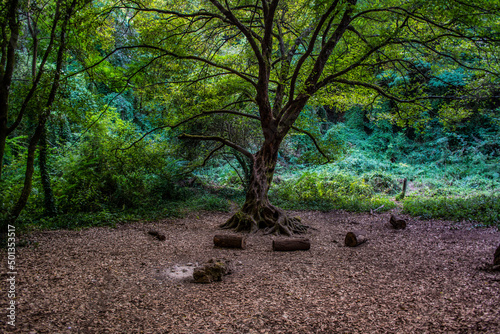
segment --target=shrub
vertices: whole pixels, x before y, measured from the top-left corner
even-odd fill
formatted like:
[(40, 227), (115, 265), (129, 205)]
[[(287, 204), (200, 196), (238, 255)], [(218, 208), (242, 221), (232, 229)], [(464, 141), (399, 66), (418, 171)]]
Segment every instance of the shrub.
[(453, 220), (468, 220), (477, 222), (486, 225), (495, 225), (500, 227), (500, 195), (473, 195), (465, 197), (449, 197), (441, 196), (431, 197), (413, 196), (405, 198), (403, 205), (403, 211), (414, 216), (420, 216), (425, 219), (438, 218)]
[(373, 187), (374, 191), (378, 193), (382, 193), (390, 195), (393, 195), (401, 191), (402, 188), (396, 178), (392, 175), (388, 173), (384, 172), (371, 172), (363, 176), (364, 181)]
[(273, 187), (270, 193), (272, 201), (286, 209), (308, 209), (326, 211), (336, 209), (343, 209), (353, 211), (368, 211), (384, 205), (385, 210), (395, 207), (395, 204), (386, 198), (379, 196), (374, 196), (374, 191), (372, 186), (365, 182), (362, 178), (340, 173), (330, 174), (326, 172), (315, 172), (307, 171), (298, 178), (290, 178)]

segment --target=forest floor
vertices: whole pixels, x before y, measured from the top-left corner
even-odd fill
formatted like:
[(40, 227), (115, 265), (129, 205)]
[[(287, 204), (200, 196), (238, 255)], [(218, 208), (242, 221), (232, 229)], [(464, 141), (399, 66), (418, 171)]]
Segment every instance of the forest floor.
[[(17, 250), (17, 304), (15, 329), (6, 324), (7, 297), (1, 296), (0, 331), (24, 333), (330, 333), (500, 333), (500, 273), (486, 270), (500, 241), (500, 232), (495, 228), (474, 229), (471, 224), (432, 220), (422, 221), (405, 216), (409, 226), (404, 230), (392, 230), (388, 224), (390, 212), (373, 215), (341, 212), (293, 212), (313, 228), (306, 236), (312, 241), (310, 251), (272, 252), (272, 237), (260, 233), (248, 235), (246, 250), (213, 248), (214, 234), (232, 234), (217, 227), (231, 216), (227, 213), (199, 212), (182, 219), (169, 219), (152, 223), (133, 223), (120, 225), (115, 228), (92, 228), (79, 231), (49, 231), (35, 232), (30, 235), (30, 245)], [(235, 270), (221, 282), (197, 284), (188, 279), (174, 279), (171, 274), (179, 265), (188, 267), (203, 263), (212, 258), (232, 260)], [(344, 237), (348, 231), (361, 229), (367, 232), (370, 241), (356, 248), (344, 247)], [(166, 235), (166, 241), (160, 241), (148, 234), (151, 229)], [(1, 262), (6, 263), (7, 253), (1, 250)]]

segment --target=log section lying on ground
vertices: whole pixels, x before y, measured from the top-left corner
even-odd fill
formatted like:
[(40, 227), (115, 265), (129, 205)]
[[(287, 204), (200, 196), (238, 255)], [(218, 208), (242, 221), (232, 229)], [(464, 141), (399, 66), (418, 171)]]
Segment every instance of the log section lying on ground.
[(236, 248), (245, 249), (246, 245), (246, 238), (245, 236), (233, 235), (215, 235), (214, 238), (214, 244), (216, 247), (229, 248)]
[(391, 215), (390, 219), (390, 223), (394, 229), (405, 229), (407, 224), (406, 225), (406, 221), (403, 219), (401, 219), (393, 215)]
[(305, 250), (309, 250), (310, 248), (310, 243), (309, 239), (305, 238), (290, 238), (288, 239), (281, 239), (273, 240), (273, 242), (272, 246), (274, 251), (288, 251)]
[(345, 241), (345, 245), (349, 247), (355, 247), (367, 241), (366, 231), (351, 231), (346, 234)]

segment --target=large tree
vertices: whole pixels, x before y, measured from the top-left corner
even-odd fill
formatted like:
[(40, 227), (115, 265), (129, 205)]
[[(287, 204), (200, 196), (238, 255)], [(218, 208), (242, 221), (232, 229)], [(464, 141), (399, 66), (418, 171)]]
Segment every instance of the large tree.
[[(450, 66), (461, 67), (470, 72), (468, 80), (486, 80), (494, 83), (497, 77), (497, 62), (481, 62), (480, 59), (495, 59), (497, 54), (499, 1), (477, 0), (410, 0), (406, 1), (344, 0), (289, 1), (281, 0), (205, 0), (185, 2), (174, 0), (152, 0), (124, 1), (113, 10), (120, 11), (138, 35), (117, 48), (102, 61), (108, 61), (116, 54), (126, 54), (136, 49), (141, 52), (134, 55), (138, 63), (131, 67), (130, 80), (141, 73), (155, 80), (159, 95), (156, 100), (165, 103), (164, 124), (158, 128), (189, 129), (193, 131), (180, 134), (181, 139), (217, 142), (214, 150), (227, 146), (241, 153), (251, 161), (252, 167), (245, 203), (222, 227), (254, 231), (264, 227), (268, 232), (289, 234), (306, 232), (307, 227), (271, 203), (268, 194), (277, 163), (279, 146), (291, 131), (301, 131), (294, 125), (308, 103), (339, 104), (353, 100), (357, 103), (376, 103), (381, 99), (391, 99), (397, 104), (400, 117), (410, 120), (430, 106), (429, 101), (443, 96), (429, 96), (415, 80), (396, 85), (383, 84), (381, 77), (386, 69), (402, 73), (419, 68), (416, 64), (422, 59), (429, 61), (444, 61)], [(221, 135), (202, 133), (198, 127), (184, 127), (189, 123), (221, 115), (253, 121), (260, 125), (261, 135), (259, 148), (252, 150)], [(314, 137), (310, 136), (317, 148), (328, 158)], [(465, 99), (457, 95), (444, 97), (452, 100)], [(416, 73), (423, 77), (430, 74)]]

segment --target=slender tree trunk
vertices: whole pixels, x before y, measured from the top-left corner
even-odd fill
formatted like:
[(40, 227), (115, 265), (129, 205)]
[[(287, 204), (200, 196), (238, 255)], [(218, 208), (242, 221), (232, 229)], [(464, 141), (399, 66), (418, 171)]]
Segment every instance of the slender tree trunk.
[(225, 223), (220, 227), (225, 228), (232, 228), (238, 231), (248, 231), (255, 232), (263, 228), (267, 234), (273, 233), (291, 235), (294, 233), (303, 233), (307, 231), (307, 226), (300, 223), (300, 219), (295, 217), (290, 217), (281, 209), (271, 204), (269, 199), (268, 194), (273, 177), (277, 160), (279, 142), (275, 141), (266, 141), (260, 151), (255, 154), (250, 180), (245, 202), (241, 209), (236, 213)]
[[(10, 88), (14, 71), (16, 59), (16, 53), (19, 36), (19, 30), (20, 26), (18, 13), (19, 1), (17, 0), (10, 0), (6, 4), (2, 3), (3, 6), (7, 6), (6, 15), (0, 21), (2, 28), (0, 31), (3, 35), (3, 42), (0, 46), (1, 51), (0, 74), (0, 182), (2, 178), (3, 159), (5, 151), (6, 140), (9, 133), (7, 122)], [(7, 26), (10, 31), (10, 36), (7, 37)]]
[(50, 175), (48, 171), (47, 162), (48, 154), (47, 131), (46, 126), (41, 134), (39, 148), (39, 160), (38, 158), (40, 172), (41, 176), (41, 181), (44, 193), (44, 210), (46, 216), (53, 216), (57, 215), (57, 210), (55, 201), (51, 185)]
[(9, 89), (5, 86), (3, 82), (0, 82), (0, 182), (2, 179), (3, 161), (5, 152), (6, 142), (9, 133), (8, 124), (7, 126), (8, 111)]
[[(38, 124), (33, 135), (30, 140), (28, 148), (28, 153), (25, 177), (23, 189), (17, 202), (10, 214), (9, 220), (13, 225), (27, 203), (32, 187), (32, 179), (34, 168), (35, 153), (40, 139), (45, 131), (46, 122), (50, 115), (52, 106), (55, 99), (59, 87), (66, 44), (66, 35), (68, 27), (68, 24), (75, 10), (77, 0), (72, 0), (71, 4), (67, 7), (60, 31), (59, 40), (59, 47), (57, 52), (56, 65), (52, 86), (46, 102), (45, 110), (42, 110), (39, 117)], [(56, 12), (56, 16), (58, 16), (59, 10), (59, 6), (62, 2), (57, 2)], [(51, 41), (55, 39), (54, 35), (51, 35)]]
[(7, 130), (0, 121), (0, 183), (2, 180), (3, 160), (5, 152), (6, 143), (7, 135)]
[(35, 134), (31, 137), (28, 148), (28, 153), (26, 165), (26, 169), (24, 181), (24, 185), (19, 198), (14, 207), (11, 211), (9, 217), (10, 222), (14, 223), (26, 205), (30, 195), (32, 188), (32, 178), (34, 171), (35, 152), (45, 127), (45, 121), (41, 120), (35, 130)]

